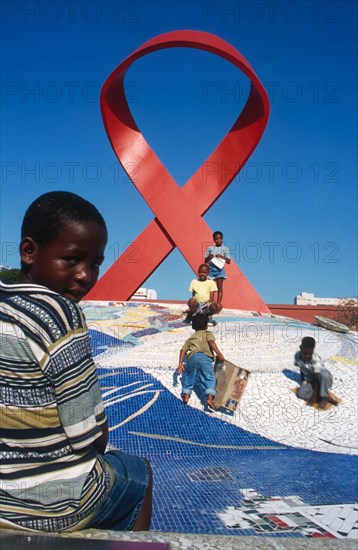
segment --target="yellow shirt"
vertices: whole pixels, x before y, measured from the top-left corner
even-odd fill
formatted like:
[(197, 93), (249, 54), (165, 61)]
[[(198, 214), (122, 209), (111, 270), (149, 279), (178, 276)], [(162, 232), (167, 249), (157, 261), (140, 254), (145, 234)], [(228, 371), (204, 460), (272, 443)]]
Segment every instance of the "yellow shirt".
[(210, 299), (210, 293), (217, 290), (217, 285), (215, 281), (208, 279), (202, 281), (195, 279), (191, 281), (189, 289), (193, 294), (193, 296), (199, 303), (204, 302), (208, 302)]

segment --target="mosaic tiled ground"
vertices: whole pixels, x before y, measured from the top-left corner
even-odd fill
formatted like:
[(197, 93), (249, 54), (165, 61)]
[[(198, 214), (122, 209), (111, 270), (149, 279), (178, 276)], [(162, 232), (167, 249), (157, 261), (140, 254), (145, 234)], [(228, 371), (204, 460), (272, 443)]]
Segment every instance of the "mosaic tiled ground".
[[(357, 334), (339, 335), (314, 326), (280, 317), (263, 317), (243, 312), (225, 310), (215, 319), (219, 322), (213, 330), (218, 344), (228, 360), (252, 372), (237, 413), (207, 411), (195, 395), (186, 407), (180, 400), (180, 382), (175, 375), (180, 347), (193, 330), (183, 323), (183, 305), (87, 302), (83, 304), (89, 327), (110, 426), (110, 444), (127, 452), (146, 456), (152, 463), (155, 481), (152, 529), (160, 531), (236, 535), (300, 537), (357, 538), (357, 416)], [(317, 351), (325, 360), (334, 378), (333, 392), (343, 401), (327, 411), (319, 411), (298, 400), (292, 390), (299, 384), (298, 370), (293, 366), (293, 355), (304, 335), (313, 335), (317, 342)]]

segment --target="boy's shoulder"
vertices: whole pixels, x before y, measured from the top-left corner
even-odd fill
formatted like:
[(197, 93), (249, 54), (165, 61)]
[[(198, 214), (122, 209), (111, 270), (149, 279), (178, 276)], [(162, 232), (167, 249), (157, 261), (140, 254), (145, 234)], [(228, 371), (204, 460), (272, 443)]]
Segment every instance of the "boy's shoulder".
[(205, 329), (201, 329), (196, 331), (195, 330), (194, 336), (197, 335), (197, 337), (201, 338), (212, 339), (210, 340), (215, 339), (213, 332), (209, 330)]
[(17, 283), (7, 284), (0, 281), (0, 289), (2, 300), (9, 300), (13, 299), (18, 296), (25, 298), (31, 296), (34, 300), (39, 299), (46, 296), (50, 302), (52, 298), (56, 300), (58, 298), (65, 303), (71, 303), (68, 299), (55, 292), (44, 286), (32, 283)]
[(314, 352), (312, 356), (312, 362), (315, 363), (320, 363), (318, 362), (322, 363), (324, 362), (322, 358), (319, 354)]
[(196, 278), (192, 280), (190, 286), (194, 286), (201, 285), (207, 281), (209, 279), (207, 279), (204, 281), (201, 280), (197, 278)]
[(1, 308), (5, 308), (6, 303), (8, 307), (6, 311), (11, 312), (19, 319), (27, 317), (36, 318), (45, 323), (50, 327), (54, 325), (60, 324), (72, 329), (80, 328), (85, 325), (83, 313), (78, 305), (57, 293), (43, 286), (34, 284), (5, 284), (0, 281), (0, 304)]
[(193, 282), (194, 284), (194, 282), (201, 285), (205, 285), (204, 286), (209, 284), (209, 285), (213, 283), (214, 281), (211, 279), (208, 278), (204, 280), (196, 279), (194, 279)]

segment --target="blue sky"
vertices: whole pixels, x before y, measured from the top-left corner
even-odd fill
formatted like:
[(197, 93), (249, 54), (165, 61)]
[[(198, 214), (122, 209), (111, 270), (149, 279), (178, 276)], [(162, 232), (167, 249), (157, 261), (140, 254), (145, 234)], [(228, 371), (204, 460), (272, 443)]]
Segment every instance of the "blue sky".
[[(23, 214), (30, 202), (45, 191), (61, 189), (74, 191), (96, 204), (108, 223), (109, 239), (103, 273), (152, 219), (153, 214), (119, 165), (104, 130), (99, 105), (99, 91), (108, 76), (131, 52), (153, 36), (173, 30), (192, 29), (213, 33), (228, 41), (245, 56), (268, 91), (272, 111), (264, 135), (244, 168), (204, 217), (211, 228), (223, 230), (224, 240), (243, 271), (267, 303), (292, 303), (295, 295), (304, 290), (320, 296), (344, 297), (357, 295), (357, 3), (353, 1), (187, 1), (47, 1), (2, 1), (1, 8), (1, 264), (18, 267), (19, 230)], [(237, 117), (246, 99), (246, 78), (226, 61), (201, 51), (175, 48), (145, 56), (129, 69), (126, 79), (128, 100), (135, 119), (144, 136), (180, 186), (184, 184), (221, 140)], [(176, 249), (144, 284), (157, 290), (159, 299), (186, 299), (193, 272)]]

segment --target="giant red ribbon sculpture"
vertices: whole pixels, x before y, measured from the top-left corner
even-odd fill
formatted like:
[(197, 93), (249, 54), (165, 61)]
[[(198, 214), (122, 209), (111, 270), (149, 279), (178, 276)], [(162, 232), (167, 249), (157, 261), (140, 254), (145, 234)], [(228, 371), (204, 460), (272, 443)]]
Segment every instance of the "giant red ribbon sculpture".
[[(235, 177), (254, 150), (264, 131), (269, 113), (268, 97), (260, 81), (244, 57), (227, 42), (214, 35), (197, 31), (174, 31), (157, 36), (145, 43), (122, 62), (107, 79), (101, 91), (101, 110), (108, 137), (119, 160), (124, 169), (128, 166), (136, 167), (135, 177), (131, 178), (135, 186), (153, 211), (155, 218), (132, 243), (130, 250), (135, 251), (134, 261), (128, 261), (130, 255), (126, 250), (101, 278), (86, 298), (97, 300), (128, 300), (176, 246), (195, 272), (203, 261), (204, 244), (212, 243), (212, 232), (202, 217)], [(126, 72), (133, 62), (152, 52), (171, 47), (183, 47), (200, 49), (220, 56), (240, 69), (250, 80), (251, 84), (249, 97), (241, 113), (232, 128), (207, 160), (208, 166), (236, 166), (227, 179), (223, 178), (220, 170), (205, 171), (205, 182), (201, 166), (181, 189), (143, 138), (132, 116), (125, 96), (124, 79)], [(233, 260), (227, 268), (223, 305), (232, 308), (269, 312), (268, 308)], [(182, 285), (186, 287), (189, 281), (183, 281)]]

